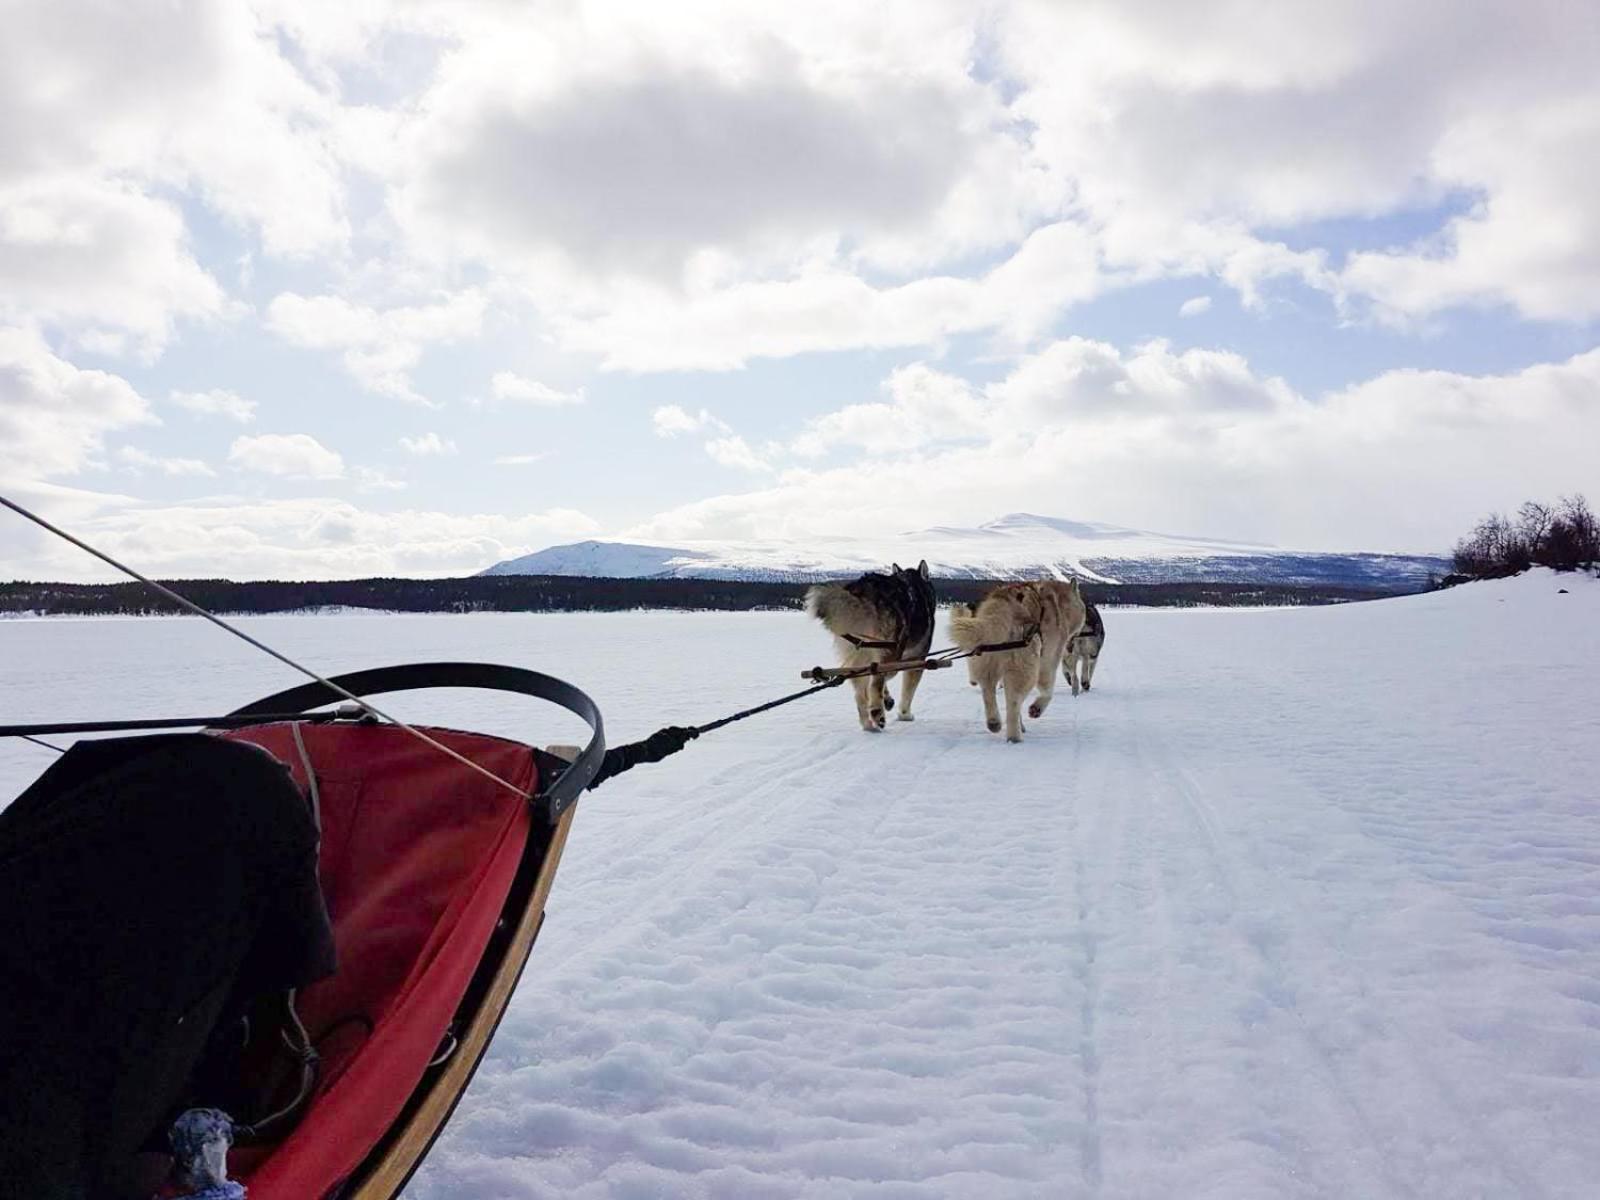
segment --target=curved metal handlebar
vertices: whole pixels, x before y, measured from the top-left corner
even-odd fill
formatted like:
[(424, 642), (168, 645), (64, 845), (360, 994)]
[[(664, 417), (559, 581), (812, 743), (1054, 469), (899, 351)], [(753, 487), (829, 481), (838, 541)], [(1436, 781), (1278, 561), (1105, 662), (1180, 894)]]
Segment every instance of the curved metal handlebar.
[[(542, 787), (535, 798), (546, 801), (552, 822), (581, 795), (600, 768), (606, 749), (600, 710), (586, 693), (561, 679), (528, 669), (487, 663), (437, 662), (374, 668), (331, 677), (328, 681), (358, 696), (447, 687), (477, 688), (529, 695), (559, 705), (585, 720), (593, 734), (576, 759), (547, 786)], [(229, 718), (268, 717), (283, 719), (284, 713), (303, 713), (319, 706), (348, 700), (345, 696), (315, 681), (272, 694), (234, 711)]]

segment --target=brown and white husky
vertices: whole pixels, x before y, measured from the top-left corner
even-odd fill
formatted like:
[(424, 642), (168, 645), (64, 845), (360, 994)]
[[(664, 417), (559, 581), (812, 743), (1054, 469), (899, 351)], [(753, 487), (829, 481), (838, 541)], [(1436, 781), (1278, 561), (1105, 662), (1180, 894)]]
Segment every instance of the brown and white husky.
[(978, 655), (968, 659), (970, 681), (981, 688), (987, 728), (993, 733), (1002, 730), (996, 689), (1004, 685), (1006, 708), (1004, 731), (1008, 742), (1022, 741), (1021, 705), (1029, 693), (1036, 689), (1038, 693), (1028, 710), (1030, 717), (1039, 718), (1049, 706), (1067, 642), (1083, 627), (1086, 609), (1076, 581), (1046, 581), (1003, 584), (991, 590), (978, 604), (956, 607), (950, 619), (951, 638), (964, 652), (981, 646), (1026, 641), (1022, 648)]
[[(892, 565), (890, 573), (868, 573), (851, 582), (818, 584), (806, 593), (806, 611), (819, 620), (834, 636), (842, 667), (852, 668), (874, 663), (925, 659), (930, 651), (935, 622), (936, 598), (925, 559), (915, 570)], [(887, 712), (894, 703), (884, 688), (889, 674), (851, 679), (862, 729), (873, 733), (885, 729)], [(899, 720), (913, 721), (912, 701), (924, 671), (905, 671), (901, 689)], [(864, 648), (848, 639), (883, 644)]]

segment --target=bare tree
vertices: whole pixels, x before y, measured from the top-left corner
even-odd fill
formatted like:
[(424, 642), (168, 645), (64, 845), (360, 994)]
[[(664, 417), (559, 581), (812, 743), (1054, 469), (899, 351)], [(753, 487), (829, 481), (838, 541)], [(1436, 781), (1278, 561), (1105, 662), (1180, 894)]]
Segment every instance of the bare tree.
[(1551, 506), (1528, 500), (1519, 507), (1516, 525), (1518, 534), (1531, 557), (1536, 559), (1547, 541), (1556, 519), (1556, 510)]
[(1570, 570), (1600, 561), (1600, 524), (1581, 494), (1561, 498), (1559, 510), (1554, 513), (1544, 549), (1538, 561), (1559, 570)]
[(1600, 523), (1581, 495), (1562, 497), (1557, 507), (1530, 501), (1520, 507), (1514, 522), (1503, 514), (1491, 514), (1480, 521), (1454, 548), (1454, 568), (1459, 573), (1482, 578), (1515, 574), (1537, 564), (1565, 571), (1600, 562)]

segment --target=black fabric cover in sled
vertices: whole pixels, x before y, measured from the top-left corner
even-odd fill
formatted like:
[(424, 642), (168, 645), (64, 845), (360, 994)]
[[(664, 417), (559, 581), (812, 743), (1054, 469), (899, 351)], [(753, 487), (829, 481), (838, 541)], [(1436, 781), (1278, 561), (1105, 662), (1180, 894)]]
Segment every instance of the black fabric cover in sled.
[(255, 746), (196, 733), (79, 742), (0, 815), (0, 1195), (35, 1200), (92, 1200), (122, 1194), (135, 1154), (189, 1098), (185, 1089), (215, 1027), (251, 997), (310, 983), (335, 967), (332, 934), (317, 879), (316, 831), (303, 796), (280, 761)]

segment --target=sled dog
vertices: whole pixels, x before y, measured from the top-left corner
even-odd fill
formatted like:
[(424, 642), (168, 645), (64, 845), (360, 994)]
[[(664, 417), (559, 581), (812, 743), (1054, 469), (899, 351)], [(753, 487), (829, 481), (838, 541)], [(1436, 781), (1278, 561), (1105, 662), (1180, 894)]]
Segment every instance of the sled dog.
[(981, 688), (987, 728), (993, 733), (1002, 730), (996, 691), (1003, 684), (1006, 704), (1005, 733), (1008, 742), (1022, 741), (1021, 704), (1035, 687), (1038, 693), (1028, 710), (1030, 717), (1041, 717), (1053, 697), (1056, 674), (1069, 640), (1084, 626), (1085, 607), (1076, 581), (1046, 581), (1003, 584), (990, 591), (978, 604), (956, 607), (950, 619), (951, 638), (964, 652), (986, 645), (1025, 640), (1027, 644), (1019, 649), (981, 654), (968, 659), (970, 681)]
[(1099, 655), (1103, 647), (1105, 634), (1100, 611), (1092, 604), (1086, 604), (1086, 620), (1081, 630), (1069, 641), (1063, 663), (1063, 673), (1071, 686), (1073, 695), (1079, 694), (1080, 678), (1082, 690), (1089, 691)]
[[(851, 582), (818, 584), (807, 591), (805, 602), (807, 612), (818, 619), (834, 636), (841, 666), (851, 668), (881, 662), (923, 659), (928, 655), (934, 632), (936, 598), (925, 559), (914, 569), (903, 569), (894, 563), (889, 573), (868, 573)], [(886, 726), (886, 713), (894, 705), (884, 686), (888, 676), (876, 675), (851, 679), (862, 730), (877, 732)], [(922, 670), (907, 670), (901, 684), (899, 721), (913, 721), (912, 701), (923, 674)], [(860, 646), (849, 640), (853, 637), (864, 642), (887, 643), (879, 646)]]

